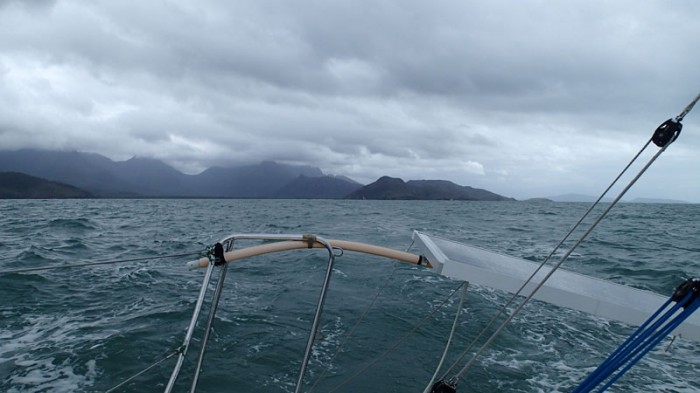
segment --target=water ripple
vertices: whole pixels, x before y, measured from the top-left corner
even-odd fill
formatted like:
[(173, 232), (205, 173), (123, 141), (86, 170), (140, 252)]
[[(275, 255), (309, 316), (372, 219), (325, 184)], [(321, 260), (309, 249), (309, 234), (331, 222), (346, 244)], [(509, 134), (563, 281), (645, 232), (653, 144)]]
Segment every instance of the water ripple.
[[(4, 202), (0, 207), (0, 268), (61, 265), (77, 262), (163, 255), (207, 247), (232, 232), (309, 233), (406, 249), (414, 229), (541, 262), (588, 205), (560, 203), (481, 203), (453, 201), (296, 201), (251, 200), (107, 200), (21, 201)], [(186, 270), (182, 259), (165, 260), (0, 276), (0, 392), (85, 392), (106, 390), (159, 359), (181, 344), (204, 272)], [(323, 252), (303, 250), (238, 262), (230, 267), (207, 356), (207, 364), (227, 364), (226, 368), (206, 366), (200, 387), (204, 393), (226, 390), (292, 392), (326, 266)], [(436, 308), (458, 283), (416, 267), (348, 253), (338, 258), (321, 328), (308, 373), (310, 382), (331, 367), (317, 388), (323, 392), (335, 387), (380, 354)], [(534, 301), (513, 323), (462, 384), (470, 391), (567, 392), (631, 331), (629, 327)], [(619, 205), (566, 264), (567, 268), (636, 287), (669, 294), (683, 278), (697, 274), (700, 205)], [(404, 344), (347, 386), (346, 391), (371, 391), (391, 380), (388, 392), (416, 391), (427, 382), (442, 351), (458, 300), (452, 299)], [(697, 391), (698, 344), (680, 340), (667, 352), (660, 348), (634, 370), (624, 391)], [(462, 349), (508, 298), (503, 292), (471, 285), (454, 344)], [(165, 383), (173, 364), (167, 362), (126, 387), (124, 391), (149, 392)], [(381, 294), (349, 341), (343, 339), (380, 290)], [(175, 390), (187, 388), (194, 365), (188, 361)], [(572, 244), (570, 240), (554, 257), (561, 257)], [(329, 364), (336, 350), (340, 354)]]

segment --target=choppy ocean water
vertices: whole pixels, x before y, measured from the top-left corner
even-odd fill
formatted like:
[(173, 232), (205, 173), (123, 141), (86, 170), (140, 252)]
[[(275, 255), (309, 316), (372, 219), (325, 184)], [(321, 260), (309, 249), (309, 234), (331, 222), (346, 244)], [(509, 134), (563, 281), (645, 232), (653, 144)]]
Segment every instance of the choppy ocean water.
[[(562, 203), (423, 201), (189, 200), (3, 200), (0, 204), (0, 270), (198, 252), (230, 233), (313, 233), (332, 239), (360, 241), (400, 249), (409, 247), (413, 229), (541, 262), (589, 205)], [(184, 263), (192, 258), (182, 257), (93, 267), (0, 275), (0, 392), (103, 392), (157, 361), (182, 343), (204, 272), (187, 270)], [(350, 378), (379, 356), (431, 312), (460, 284), (421, 268), (347, 252), (337, 260), (320, 332), (307, 375), (305, 392), (422, 391), (437, 364), (451, 326), (458, 298), (454, 296), (396, 350), (387, 354), (358, 377)], [(301, 250), (231, 264), (198, 388), (202, 392), (240, 391), (293, 392), (326, 263), (324, 252)], [(458, 385), (462, 392), (568, 392), (632, 331), (628, 326), (537, 302), (530, 304)], [(682, 279), (700, 275), (700, 205), (622, 204), (615, 209), (565, 265), (568, 269), (669, 295)], [(700, 345), (682, 339), (659, 346), (610, 391), (622, 392), (700, 392)], [(503, 293), (474, 285), (469, 288), (449, 364), (507, 299)], [(117, 391), (150, 392), (163, 390), (175, 362), (171, 358)], [(199, 345), (195, 339), (175, 391), (188, 391)], [(380, 294), (350, 339), (345, 338), (380, 290)]]

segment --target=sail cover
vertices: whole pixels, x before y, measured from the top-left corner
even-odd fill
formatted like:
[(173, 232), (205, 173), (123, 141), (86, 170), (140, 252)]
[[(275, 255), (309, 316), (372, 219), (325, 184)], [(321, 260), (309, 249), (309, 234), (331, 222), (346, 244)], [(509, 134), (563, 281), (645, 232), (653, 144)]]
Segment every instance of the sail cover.
[[(671, 295), (664, 296), (580, 274), (562, 269), (558, 269), (535, 295), (535, 299), (633, 325), (640, 325), (652, 315)], [(515, 293), (540, 264), (505, 255), (415, 231), (412, 238), (431, 263), (435, 272), (445, 276)], [(700, 313), (694, 313), (674, 333), (700, 342)], [(551, 267), (545, 266), (524, 289), (523, 294), (528, 295), (548, 273)]]

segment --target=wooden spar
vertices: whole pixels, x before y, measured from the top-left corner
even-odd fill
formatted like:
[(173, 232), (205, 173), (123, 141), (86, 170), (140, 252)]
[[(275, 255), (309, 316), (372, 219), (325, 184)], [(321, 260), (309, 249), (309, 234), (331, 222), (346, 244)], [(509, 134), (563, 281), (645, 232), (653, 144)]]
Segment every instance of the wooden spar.
[[(422, 259), (421, 256), (388, 248), (357, 242), (338, 240), (328, 240), (332, 247), (347, 251), (357, 252), (379, 256), (413, 264), (420, 264)], [(255, 256), (285, 251), (309, 248), (308, 241), (282, 241), (258, 245), (240, 249), (236, 249), (225, 253), (224, 256), (227, 262), (230, 262)], [(207, 267), (209, 263), (208, 258), (201, 258), (198, 260), (188, 263), (188, 267), (193, 268), (198, 268)], [(313, 248), (324, 248), (325, 246), (318, 242), (313, 242)], [(429, 267), (433, 267), (424, 259), (422, 263)]]

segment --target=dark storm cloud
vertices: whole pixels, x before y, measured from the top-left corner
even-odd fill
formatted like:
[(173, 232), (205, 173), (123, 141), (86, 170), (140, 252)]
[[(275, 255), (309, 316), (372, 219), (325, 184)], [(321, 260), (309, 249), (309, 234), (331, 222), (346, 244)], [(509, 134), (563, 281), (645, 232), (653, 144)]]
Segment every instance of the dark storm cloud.
[[(700, 6), (695, 2), (624, 2), (580, 1), (557, 3), (534, 1), (521, 2), (321, 1), (154, 2), (90, 1), (0, 2), (0, 25), (6, 27), (0, 38), (0, 141), (7, 148), (34, 147), (88, 150), (121, 159), (134, 155), (155, 156), (192, 173), (212, 164), (244, 163), (268, 159), (316, 165), (327, 171), (370, 181), (383, 174), (412, 178), (444, 178), (518, 197), (573, 191), (595, 193), (601, 188), (600, 173), (614, 172), (661, 120), (676, 114), (697, 91)], [(699, 162), (687, 152), (700, 146), (700, 138), (690, 134), (669, 160)], [(700, 199), (700, 188), (684, 188), (688, 198)], [(699, 122), (689, 115), (686, 128), (698, 128)]]

